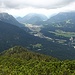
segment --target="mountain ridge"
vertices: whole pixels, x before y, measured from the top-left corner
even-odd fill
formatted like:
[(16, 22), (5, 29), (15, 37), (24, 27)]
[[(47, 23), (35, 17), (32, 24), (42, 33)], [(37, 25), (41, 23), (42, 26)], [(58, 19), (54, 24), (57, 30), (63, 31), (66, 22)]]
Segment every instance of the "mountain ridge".
[(1, 21), (12, 24), (13, 25), (15, 25), (19, 27), (24, 27), (24, 25), (20, 23), (11, 15), (7, 13), (0, 13), (0, 21)]
[(54, 22), (58, 23), (59, 22), (63, 22), (70, 19), (74, 21), (73, 19), (75, 18), (75, 12), (61, 12), (57, 14), (48, 19), (47, 22), (51, 23)]
[[(14, 47), (13, 47), (8, 50), (7, 50), (1, 54), (0, 55), (0, 74), (3, 75), (10, 75), (8, 74), (17, 75), (52, 75), (50, 74), (55, 75), (74, 75), (75, 73), (75, 60), (69, 60), (61, 61), (57, 59), (50, 56), (47, 56), (39, 54), (32, 52), (30, 52), (24, 48), (20, 46), (16, 46)], [(22, 51), (24, 52), (21, 52)], [(9, 55), (10, 54), (12, 55)]]
[(0, 56), (4, 56), (13, 57), (18, 58), (16, 57), (23, 59), (32, 60), (30, 59), (34, 60), (37, 60), (42, 61), (40, 60), (47, 61), (57, 61), (58, 59), (51, 56), (49, 56), (42, 54), (34, 52), (32, 52), (32, 51), (25, 48), (21, 46), (15, 46), (11, 48), (9, 48), (9, 49), (4, 51), (0, 53)]
[(22, 23), (29, 23), (34, 24), (39, 21), (47, 20), (47, 17), (46, 16), (42, 14), (41, 14), (32, 13), (28, 14), (25, 16), (21, 18), (21, 17), (16, 18), (17, 20), (18, 21)]

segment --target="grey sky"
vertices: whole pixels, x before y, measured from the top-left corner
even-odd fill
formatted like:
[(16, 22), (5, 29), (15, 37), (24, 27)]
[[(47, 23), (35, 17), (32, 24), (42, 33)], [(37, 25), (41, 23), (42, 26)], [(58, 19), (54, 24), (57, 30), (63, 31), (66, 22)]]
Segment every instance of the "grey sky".
[(45, 13), (50, 13), (48, 12), (54, 13), (54, 11), (58, 12), (62, 10), (63, 8), (63, 11), (67, 10), (71, 10), (72, 8), (72, 11), (75, 6), (75, 4), (74, 6), (75, 0), (0, 0), (0, 12), (7, 12), (13, 15), (19, 15), (20, 13), (20, 15), (25, 13), (25, 14), (29, 12), (34, 12), (32, 11), (37, 12), (38, 12), (38, 11), (42, 13), (44, 12)]
[(12, 9), (19, 8), (29, 7), (42, 8), (49, 9), (58, 8), (62, 7), (71, 3), (75, 1), (75, 0), (0, 0), (0, 7), (7, 8), (14, 8)]

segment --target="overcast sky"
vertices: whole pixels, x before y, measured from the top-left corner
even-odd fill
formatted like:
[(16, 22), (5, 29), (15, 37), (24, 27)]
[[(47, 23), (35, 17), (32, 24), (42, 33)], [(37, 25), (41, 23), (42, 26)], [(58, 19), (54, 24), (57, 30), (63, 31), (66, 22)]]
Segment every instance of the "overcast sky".
[(75, 11), (75, 0), (0, 0), (0, 12), (6, 12), (12, 15), (17, 17), (18, 16), (23, 16), (29, 13), (38, 13), (48, 15), (46, 16), (50, 15), (60, 12), (71, 11)]

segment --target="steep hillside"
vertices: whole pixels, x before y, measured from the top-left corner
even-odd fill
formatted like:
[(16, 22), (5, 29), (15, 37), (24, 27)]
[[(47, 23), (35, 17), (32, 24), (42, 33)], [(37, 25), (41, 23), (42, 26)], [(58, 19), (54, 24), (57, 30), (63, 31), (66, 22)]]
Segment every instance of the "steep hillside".
[[(14, 25), (0, 21), (0, 52), (3, 50), (8, 49), (10, 47), (17, 45), (27, 46), (31, 44), (32, 43), (32, 44), (37, 41), (35, 41), (37, 39), (38, 39), (38, 38), (31, 35), (26, 32), (22, 29)], [(31, 42), (33, 41), (34, 39), (34, 41), (35, 42)]]
[(52, 57), (41, 54), (33, 52), (32, 51), (20, 46), (16, 46), (11, 48), (7, 50), (6, 50), (1, 53), (0, 52), (0, 56), (6, 56), (11, 57), (18, 58), (26, 60), (37, 60), (42, 61), (40, 60), (47, 61), (56, 61), (57, 59)]
[(49, 25), (50, 26), (56, 28), (54, 29), (58, 29), (69, 32), (74, 32), (75, 30), (75, 20), (74, 22), (75, 18), (75, 12), (61, 12), (63, 13), (59, 13), (56, 15), (47, 20), (45, 24)]
[(0, 13), (0, 21), (1, 21), (12, 24), (13, 25), (19, 26), (20, 27), (24, 27), (24, 25), (19, 23), (13, 16), (7, 13)]
[(75, 60), (71, 60), (70, 62), (70, 60), (60, 61), (55, 58), (51, 57), (36, 53), (30, 51), (24, 48), (19, 46), (17, 46), (10, 48), (11, 49), (5, 51), (1, 53), (0, 54), (0, 75), (74, 75), (75, 73)]

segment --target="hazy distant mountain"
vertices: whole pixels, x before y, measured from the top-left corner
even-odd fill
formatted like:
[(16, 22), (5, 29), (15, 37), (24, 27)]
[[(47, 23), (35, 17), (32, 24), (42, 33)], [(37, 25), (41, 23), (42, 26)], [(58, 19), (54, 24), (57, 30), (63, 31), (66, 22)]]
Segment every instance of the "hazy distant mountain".
[(55, 23), (61, 22), (68, 21), (66, 20), (73, 21), (74, 23), (75, 17), (75, 12), (61, 12), (56, 15), (47, 20), (48, 23), (54, 23), (57, 22)]
[(0, 13), (0, 21), (6, 22), (11, 24), (14, 25), (21, 27), (23, 27), (23, 25), (18, 22), (13, 16), (8, 14), (9, 13)]
[(22, 18), (20, 17), (16, 18), (19, 22), (24, 23), (28, 23), (35, 24), (37, 22), (47, 20), (47, 17), (45, 15), (33, 13), (31, 13), (27, 15)]
[[(62, 12), (60, 13), (59, 13), (56, 15), (52, 17), (45, 22), (44, 21), (44, 25), (52, 26), (53, 27), (57, 27), (54, 29), (60, 29), (66, 31), (75, 31), (75, 12)], [(48, 29), (50, 28), (53, 29), (51, 27), (48, 27)]]

